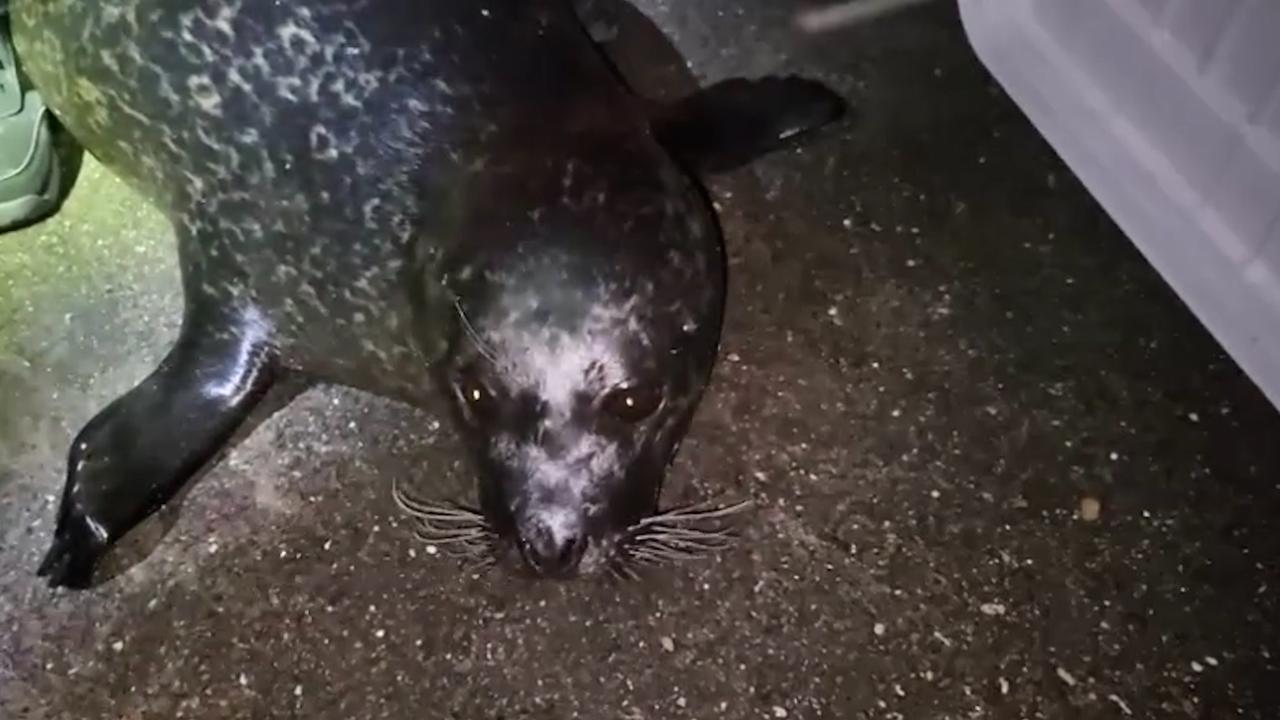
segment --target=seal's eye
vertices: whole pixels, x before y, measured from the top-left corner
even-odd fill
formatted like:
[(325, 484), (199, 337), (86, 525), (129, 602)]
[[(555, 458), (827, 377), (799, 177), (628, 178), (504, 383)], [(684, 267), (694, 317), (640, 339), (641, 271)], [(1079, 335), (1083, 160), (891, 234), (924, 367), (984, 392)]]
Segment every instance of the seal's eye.
[(493, 414), (495, 406), (495, 397), (493, 392), (473, 368), (465, 371), (460, 375), (457, 386), (457, 391), (472, 413), (476, 416), (482, 418), (488, 418)]
[(645, 386), (624, 386), (610, 392), (603, 400), (602, 407), (608, 414), (621, 421), (630, 424), (637, 423), (647, 418), (655, 412), (662, 403), (662, 395), (658, 388)]

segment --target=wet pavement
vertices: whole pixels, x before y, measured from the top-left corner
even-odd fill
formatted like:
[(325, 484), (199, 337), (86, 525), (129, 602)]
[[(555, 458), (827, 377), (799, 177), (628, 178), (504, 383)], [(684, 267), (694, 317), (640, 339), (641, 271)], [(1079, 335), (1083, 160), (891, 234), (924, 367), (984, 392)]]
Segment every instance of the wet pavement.
[[(823, 79), (852, 99), (857, 115), (822, 141), (714, 182), (731, 254), (732, 292), (721, 366), (668, 486), (668, 500), (750, 494), (761, 504), (734, 551), (628, 584), (530, 582), (464, 571), (418, 544), (390, 498), (392, 477), (440, 498), (467, 494), (469, 478), (446, 418), (347, 389), (315, 387), (254, 429), (171, 510), (130, 539), (106, 582), (85, 593), (50, 592), (32, 574), (49, 538), (68, 440), (97, 409), (145, 375), (176, 332), (179, 302), (171, 236), (163, 220), (90, 161), (63, 213), (0, 242), (0, 718), (87, 718), (1272, 718), (1279, 707), (1280, 418), (1065, 168), (974, 59), (950, 3), (928, 5), (858, 27), (807, 38), (790, 25), (800, 2), (759, 0), (711, 11), (706, 3), (640, 2), (702, 79), (791, 70)], [(635, 40), (632, 57), (655, 90), (672, 91), (661, 58)], [(604, 19), (623, 56), (635, 36)]]

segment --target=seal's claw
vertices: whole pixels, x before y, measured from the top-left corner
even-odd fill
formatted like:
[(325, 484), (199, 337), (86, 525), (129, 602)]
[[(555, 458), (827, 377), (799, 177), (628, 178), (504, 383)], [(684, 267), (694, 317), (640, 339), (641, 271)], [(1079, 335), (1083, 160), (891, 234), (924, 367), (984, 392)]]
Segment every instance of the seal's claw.
[(97, 560), (105, 550), (106, 545), (93, 530), (88, 520), (77, 511), (71, 510), (59, 521), (52, 544), (37, 570), (37, 576), (46, 578), (50, 587), (66, 587), (72, 589), (84, 589), (89, 587)]

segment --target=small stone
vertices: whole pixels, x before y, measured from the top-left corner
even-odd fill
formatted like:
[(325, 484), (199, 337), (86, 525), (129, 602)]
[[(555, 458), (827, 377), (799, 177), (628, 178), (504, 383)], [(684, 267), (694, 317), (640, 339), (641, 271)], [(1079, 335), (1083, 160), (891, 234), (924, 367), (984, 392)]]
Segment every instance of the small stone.
[(1206, 656), (1204, 659), (1205, 663), (1212, 667), (1219, 667), (1219, 661), (1215, 657), (1211, 656)]
[(1118, 695), (1110, 694), (1107, 699), (1117, 706), (1125, 716), (1131, 717), (1133, 713), (1131, 709)]
[(1190, 412), (1187, 417), (1190, 422), (1197, 423), (1201, 420), (1198, 414), (1194, 412)]
[(1119, 460), (1119, 456), (1120, 457), (1118, 453), (1114, 451), (1110, 453), (1109, 457), (1111, 461), (1115, 461)]
[(379, 639), (384, 638), (386, 633), (385, 629), (379, 629), (374, 632), (374, 636)]
[(682, 696), (677, 698), (676, 705), (681, 708), (685, 708), (687, 705), (687, 699)]
[(1084, 497), (1080, 502), (1080, 513), (1081, 519), (1087, 522), (1095, 522), (1100, 518), (1101, 502), (1097, 498), (1091, 497)]
[(850, 218), (843, 218), (842, 224), (845, 229), (852, 229), (853, 225), (853, 220)]
[(1193, 660), (1190, 664), (1193, 671), (1197, 673), (1200, 673), (1204, 671), (1204, 665), (1197, 661)]
[(124, 642), (122, 640), (118, 640), (112, 643), (111, 647), (113, 651), (118, 652), (122, 651), (124, 646)]
[(243, 672), (238, 675), (238, 682), (240, 686), (245, 687), (248, 685), (248, 678)]
[(775, 705), (771, 708), (773, 717), (781, 719), (788, 717), (788, 712), (785, 707)]
[(674, 652), (675, 648), (674, 640), (669, 637), (662, 637), (660, 640), (660, 644), (665, 651), (669, 653)]
[(980, 606), (980, 610), (984, 615), (991, 616), (1003, 616), (1006, 612), (1006, 608), (1003, 604), (997, 603), (985, 603)]
[(1056, 674), (1064, 683), (1070, 687), (1075, 687), (1077, 683), (1076, 679), (1065, 669), (1060, 666), (1056, 668)]
[(426, 553), (433, 556), (438, 554), (439, 548), (435, 545), (427, 545), (425, 548)]
[(873, 629), (873, 633), (877, 636), (883, 636), (886, 631), (886, 626), (882, 623), (874, 623)]
[(1007, 696), (1009, 692), (1010, 688), (1009, 682), (1003, 677), (999, 677), (998, 680), (1000, 691), (1001, 696)]
[(301, 697), (303, 693), (303, 688), (301, 684), (297, 684), (293, 689), (293, 693), (295, 697)]

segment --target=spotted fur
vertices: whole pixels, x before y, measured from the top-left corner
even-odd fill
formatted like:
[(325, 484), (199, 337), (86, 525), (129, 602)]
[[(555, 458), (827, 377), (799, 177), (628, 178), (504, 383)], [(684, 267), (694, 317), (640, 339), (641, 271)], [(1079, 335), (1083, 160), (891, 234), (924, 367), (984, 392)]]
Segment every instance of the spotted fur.
[[(485, 519), (396, 499), (425, 523), (462, 525), (443, 536), (472, 549), (509, 541), (543, 571), (547, 547), (582, 551), (586, 569), (615, 568), (626, 551), (650, 559), (688, 553), (692, 537), (679, 513), (649, 523), (663, 478), (715, 363), (723, 310), (725, 261), (712, 209), (691, 174), (699, 137), (746, 137), (752, 147), (767, 147), (808, 117), (758, 113), (755, 134), (717, 133), (715, 106), (750, 109), (753, 93), (772, 99), (814, 92), (794, 84), (733, 85), (660, 118), (620, 82), (564, 0), (10, 0), (19, 58), (57, 116), (82, 144), (168, 214), (175, 226), (186, 314), (178, 342), (152, 375), (96, 416), (74, 441), (53, 546), (41, 567), (55, 585), (85, 582), (98, 553), (162, 504), (221, 446), (283, 369), (423, 404), (446, 398), (476, 458)], [(743, 155), (723, 143), (709, 143), (727, 158)]]

